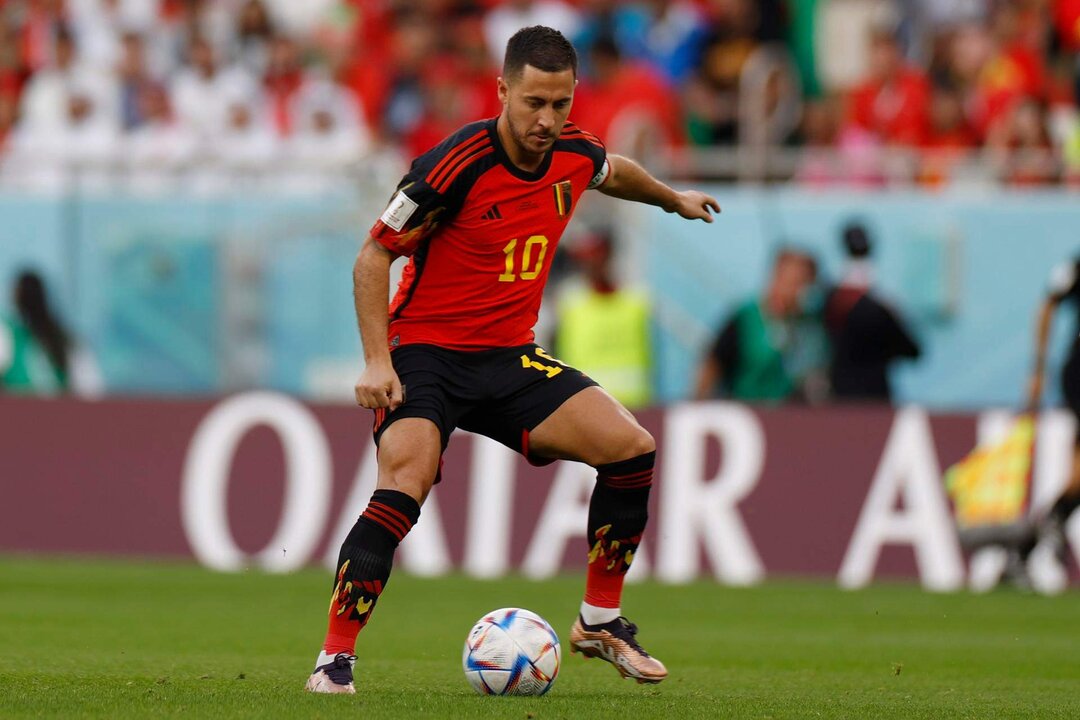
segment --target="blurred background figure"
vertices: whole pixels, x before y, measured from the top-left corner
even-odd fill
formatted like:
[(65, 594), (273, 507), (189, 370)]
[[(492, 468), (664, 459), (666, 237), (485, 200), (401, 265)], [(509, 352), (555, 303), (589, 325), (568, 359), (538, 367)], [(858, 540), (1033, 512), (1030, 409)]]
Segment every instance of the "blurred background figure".
[(653, 369), (651, 326), (651, 306), (647, 293), (623, 287), (618, 283), (612, 266), (614, 243), (609, 232), (596, 232), (578, 239), (570, 248), (570, 253), (581, 274), (582, 284), (566, 290), (559, 295), (554, 350), (556, 357), (591, 377), (628, 408), (644, 408), (652, 401)]
[[(1080, 332), (1080, 320), (1073, 324), (1071, 334), (1072, 340), (1061, 373), (1061, 390), (1064, 403), (1078, 421), (1075, 439), (1073, 460), (1068, 481), (1064, 490), (1044, 516), (1038, 520), (1037, 535), (1030, 544), (1022, 548), (1025, 557), (1033, 550), (1035, 541), (1045, 541), (1059, 561), (1064, 563), (1067, 546), (1065, 524), (1080, 505)], [(1055, 268), (1050, 279), (1048, 292), (1040, 307), (1037, 319), (1034, 363), (1028, 391), (1028, 411), (1035, 412), (1041, 407), (1044, 384), (1044, 373), (1053, 317), (1058, 308), (1064, 303), (1068, 302), (1074, 311), (1080, 312), (1080, 257), (1062, 263)]]
[(825, 301), (824, 319), (831, 345), (829, 376), (832, 397), (842, 401), (866, 401), (891, 402), (892, 394), (889, 378), (889, 367), (897, 358), (917, 359), (920, 354), (920, 348), (899, 316), (877, 296), (873, 289), (872, 240), (862, 223), (851, 222), (842, 231), (842, 244), (848, 261), (840, 281), (829, 293)]
[(53, 395), (71, 392), (93, 396), (100, 395), (103, 389), (100, 374), (86, 349), (78, 348), (50, 305), (42, 276), (27, 269), (19, 274), (14, 285), (13, 299), (15, 311), (12, 316), (0, 318), (0, 393), (36, 395)]
[(818, 400), (817, 375), (824, 361), (819, 318), (808, 312), (807, 301), (817, 277), (817, 263), (813, 256), (803, 250), (784, 248), (777, 253), (764, 295), (746, 301), (733, 312), (724, 323), (698, 369), (694, 397), (700, 399), (719, 397), (752, 402), (780, 402), (796, 399)]

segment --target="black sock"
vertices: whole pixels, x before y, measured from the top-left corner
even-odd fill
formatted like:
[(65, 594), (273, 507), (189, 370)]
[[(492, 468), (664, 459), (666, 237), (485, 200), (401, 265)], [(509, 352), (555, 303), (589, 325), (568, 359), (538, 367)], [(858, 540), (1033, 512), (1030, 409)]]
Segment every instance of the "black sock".
[(366, 624), (390, 576), (394, 554), (398, 545), (419, 518), (420, 506), (410, 495), (394, 490), (375, 490), (370, 501), (341, 546), (330, 609), (330, 621), (323, 650), (329, 654), (344, 652), (354, 654), (356, 636)]
[(623, 579), (629, 568), (639, 544), (648, 519), (648, 501), (652, 480), (655, 451), (628, 460), (597, 466), (598, 475), (590, 503), (587, 526), (589, 549), (585, 602), (593, 606), (615, 608), (620, 606)]

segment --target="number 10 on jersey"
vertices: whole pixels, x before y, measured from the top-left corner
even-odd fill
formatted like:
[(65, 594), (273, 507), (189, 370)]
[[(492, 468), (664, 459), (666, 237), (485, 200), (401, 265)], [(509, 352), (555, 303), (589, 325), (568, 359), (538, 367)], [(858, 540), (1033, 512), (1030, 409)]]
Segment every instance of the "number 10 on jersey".
[(512, 282), (518, 279), (525, 280), (533, 280), (540, 275), (546, 255), (548, 240), (544, 235), (532, 235), (523, 243), (520, 255), (520, 263), (518, 262), (517, 251), (520, 241), (516, 238), (509, 241), (503, 250), (505, 256), (505, 271), (497, 278), (501, 282)]

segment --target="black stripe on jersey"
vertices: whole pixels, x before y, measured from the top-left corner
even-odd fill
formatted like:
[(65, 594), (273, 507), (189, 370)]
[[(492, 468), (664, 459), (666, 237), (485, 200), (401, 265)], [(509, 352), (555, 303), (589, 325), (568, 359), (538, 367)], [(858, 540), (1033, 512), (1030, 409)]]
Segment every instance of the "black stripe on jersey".
[(481, 120), (464, 125), (433, 148), (414, 159), (409, 174), (412, 180), (422, 180), (427, 181), (428, 176), (441, 164), (457, 151), (464, 150), (461, 146), (471, 140), (475, 142), (480, 141), (485, 137), (482, 133), (488, 130), (491, 120)]
[(453, 183), (457, 175), (461, 173), (464, 168), (478, 159), (494, 152), (494, 148), (491, 146), (490, 141), (477, 146), (467, 154), (460, 158), (455, 160), (452, 165), (440, 173), (440, 178), (433, 187), (437, 192), (444, 193)]
[(411, 260), (415, 266), (415, 272), (412, 283), (410, 285), (402, 302), (391, 315), (389, 319), (392, 322), (400, 317), (414, 295), (419, 284), (424, 270), (426, 266), (426, 261), (430, 245), (430, 239), (428, 239), (413, 253)]
[(567, 139), (560, 138), (555, 143), (552, 149), (553, 152), (558, 151), (571, 152), (585, 156), (592, 161), (594, 169), (593, 174), (600, 172), (606, 157), (606, 151), (602, 146), (598, 146), (589, 140), (580, 137)]
[(472, 157), (490, 147), (490, 142), (485, 132), (483, 137), (474, 142), (470, 142), (446, 157), (433, 172), (428, 175), (427, 182), (436, 189), (445, 184), (446, 180), (453, 175), (455, 169)]

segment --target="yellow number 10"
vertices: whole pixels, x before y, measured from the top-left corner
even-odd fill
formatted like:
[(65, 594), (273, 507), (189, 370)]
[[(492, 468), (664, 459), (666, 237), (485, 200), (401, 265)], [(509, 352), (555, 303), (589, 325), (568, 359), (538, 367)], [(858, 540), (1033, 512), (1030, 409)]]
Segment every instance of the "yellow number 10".
[[(518, 239), (513, 239), (504, 247), (503, 251), (506, 256), (505, 261), (505, 272), (498, 277), (499, 282), (512, 282), (519, 278), (523, 280), (533, 280), (537, 278), (542, 270), (548, 243), (548, 239), (542, 235), (535, 235), (530, 237), (524, 242), (520, 265), (521, 271), (515, 275), (515, 253), (518, 243)], [(539, 246), (539, 250), (533, 259), (535, 246)]]

